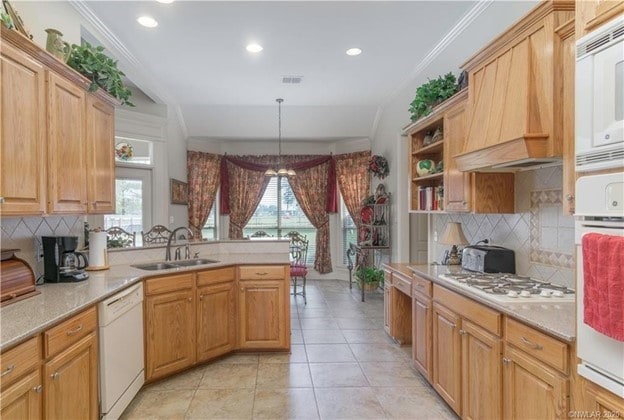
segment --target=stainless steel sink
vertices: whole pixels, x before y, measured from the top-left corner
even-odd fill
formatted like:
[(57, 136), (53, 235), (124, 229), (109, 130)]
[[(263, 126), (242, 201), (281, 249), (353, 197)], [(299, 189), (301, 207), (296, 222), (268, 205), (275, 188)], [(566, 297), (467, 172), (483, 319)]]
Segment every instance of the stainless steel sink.
[(197, 259), (185, 260), (177, 261), (173, 262), (174, 265), (179, 266), (187, 267), (191, 266), (209, 264), (218, 263), (219, 261), (211, 259), (207, 259), (199, 258)]
[(155, 263), (150, 263), (131, 265), (132, 267), (144, 270), (147, 270), (152, 271), (161, 270), (173, 268), (177, 268), (179, 266), (164, 262), (157, 262)]

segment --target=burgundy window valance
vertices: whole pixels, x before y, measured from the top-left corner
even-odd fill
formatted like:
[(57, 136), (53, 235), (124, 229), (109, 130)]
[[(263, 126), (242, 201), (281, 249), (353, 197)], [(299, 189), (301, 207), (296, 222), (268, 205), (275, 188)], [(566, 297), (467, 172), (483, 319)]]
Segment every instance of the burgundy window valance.
[[(224, 215), (230, 213), (229, 204), (229, 177), (227, 167), (228, 163), (235, 165), (247, 170), (260, 172), (264, 172), (271, 167), (276, 166), (269, 163), (255, 163), (233, 156), (224, 155), (221, 160), (220, 175), (220, 212)], [(299, 161), (289, 162), (288, 167), (298, 171), (305, 170), (329, 162), (328, 167), (327, 186), (326, 209), (328, 213), (336, 213), (338, 210), (337, 190), (335, 161), (332, 155), (312, 159)]]

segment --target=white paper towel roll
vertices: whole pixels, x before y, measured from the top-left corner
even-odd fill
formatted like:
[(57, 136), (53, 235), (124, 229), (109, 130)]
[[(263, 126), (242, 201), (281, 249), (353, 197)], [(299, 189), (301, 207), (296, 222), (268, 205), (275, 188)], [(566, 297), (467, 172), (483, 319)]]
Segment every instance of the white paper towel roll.
[(107, 234), (104, 230), (100, 232), (89, 232), (89, 267), (97, 268), (100, 267), (108, 267), (107, 250)]

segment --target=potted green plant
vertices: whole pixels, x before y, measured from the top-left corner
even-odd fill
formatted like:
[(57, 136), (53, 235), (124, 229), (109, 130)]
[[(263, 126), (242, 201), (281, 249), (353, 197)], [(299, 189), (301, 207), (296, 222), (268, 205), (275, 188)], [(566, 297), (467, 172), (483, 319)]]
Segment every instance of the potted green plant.
[(384, 277), (384, 271), (375, 267), (359, 267), (356, 271), (355, 275), (360, 281), (356, 283), (365, 289), (363, 290), (370, 291), (375, 290), (381, 285), (383, 285)]
[(431, 80), (417, 88), (415, 97), (410, 106), (409, 111), (411, 114), (411, 120), (415, 121), (431, 113), (434, 107), (450, 97), (458, 91), (458, 87), (456, 83), (456, 77), (450, 72), (443, 76), (440, 76), (436, 79)]
[(121, 101), (122, 105), (134, 106), (129, 100), (132, 92), (123, 84), (122, 77), (126, 75), (117, 67), (117, 62), (103, 53), (104, 48), (100, 46), (95, 47), (87, 42), (83, 42), (82, 45), (72, 45), (72, 50), (67, 64), (90, 80), (92, 80), (88, 90), (94, 93), (100, 86), (110, 94)]

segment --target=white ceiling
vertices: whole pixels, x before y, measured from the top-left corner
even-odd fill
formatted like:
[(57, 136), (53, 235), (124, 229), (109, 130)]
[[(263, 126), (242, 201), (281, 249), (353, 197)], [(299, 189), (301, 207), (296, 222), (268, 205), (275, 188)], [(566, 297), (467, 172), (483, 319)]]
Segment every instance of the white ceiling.
[[(476, 3), (472, 1), (407, 1), (393, 2), (311, 1), (245, 2), (179, 1), (164, 5), (155, 1), (119, 2), (89, 2), (87, 6), (140, 64), (145, 80), (133, 80), (140, 88), (143, 81), (155, 84), (171, 104), (178, 106), (190, 137), (203, 138), (263, 139), (276, 137), (276, 110), (275, 98), (283, 96), (283, 132), (285, 138), (325, 140), (371, 136), (380, 106), (389, 101), (394, 93), (417, 75), (414, 69)], [(145, 28), (135, 23), (139, 15), (150, 15), (159, 21), (159, 27), (152, 29)], [(283, 75), (302, 75), (304, 81), (298, 85), (284, 85), (281, 80)], [(265, 50), (258, 54), (247, 53), (245, 46), (251, 42), (259, 42)], [(345, 49), (358, 46), (364, 52), (358, 57), (346, 56)], [(513, 16), (503, 16), (511, 21), (527, 8), (509, 8)]]

